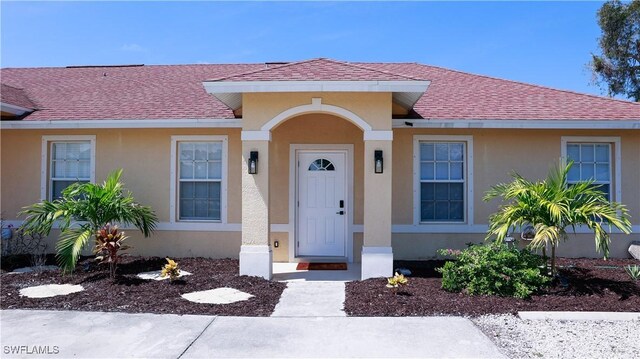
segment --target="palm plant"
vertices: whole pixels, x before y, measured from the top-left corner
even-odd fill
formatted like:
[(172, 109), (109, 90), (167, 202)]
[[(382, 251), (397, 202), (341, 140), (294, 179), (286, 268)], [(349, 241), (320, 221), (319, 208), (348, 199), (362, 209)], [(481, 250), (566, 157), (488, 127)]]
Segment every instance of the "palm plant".
[(102, 184), (84, 183), (74, 183), (62, 192), (62, 198), (51, 201), (44, 200), (25, 208), (19, 215), (27, 215), (21, 228), (27, 233), (40, 233), (49, 234), (55, 223), (59, 223), (60, 235), (56, 246), (58, 263), (64, 272), (71, 272), (75, 267), (81, 252), (92, 235), (97, 236), (101, 228), (109, 223), (117, 223), (123, 225), (132, 225), (139, 229), (147, 238), (155, 228), (158, 221), (157, 217), (150, 207), (140, 205), (135, 201), (130, 192), (125, 190), (121, 181), (122, 168), (111, 173)]
[(532, 248), (544, 248), (551, 245), (551, 272), (555, 276), (555, 254), (558, 244), (568, 238), (566, 230), (570, 226), (575, 233), (576, 226), (585, 226), (594, 233), (596, 250), (602, 253), (605, 259), (609, 256), (610, 231), (614, 227), (627, 234), (632, 231), (627, 208), (622, 204), (609, 201), (604, 194), (592, 180), (568, 184), (568, 174), (573, 162), (565, 163), (561, 161), (559, 165), (551, 169), (546, 179), (542, 181), (532, 182), (515, 173), (511, 176), (515, 179), (510, 183), (504, 183), (493, 186), (486, 194), (483, 200), (488, 201), (500, 196), (507, 204), (500, 207), (498, 211), (489, 217), (490, 224), (486, 239), (496, 236), (498, 241), (502, 241), (507, 235), (517, 227), (523, 228), (529, 225), (534, 227), (535, 235), (530, 244)]

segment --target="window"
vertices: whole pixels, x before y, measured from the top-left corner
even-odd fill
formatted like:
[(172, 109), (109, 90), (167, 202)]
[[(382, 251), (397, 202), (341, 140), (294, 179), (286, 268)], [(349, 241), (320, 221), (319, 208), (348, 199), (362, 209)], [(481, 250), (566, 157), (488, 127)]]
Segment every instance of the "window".
[(416, 136), (415, 147), (416, 155), (416, 206), (415, 215), (417, 223), (464, 223), (471, 216), (470, 189), (469, 173), (468, 168), (470, 162), (469, 157), (471, 138), (467, 136)]
[(84, 183), (94, 181), (95, 171), (95, 136), (44, 136), (42, 142), (43, 152), (43, 174), (47, 174), (43, 178), (41, 192), (42, 198), (46, 198), (50, 200), (61, 198), (63, 190), (72, 184), (77, 182)]
[(584, 180), (593, 179), (595, 183), (602, 191), (606, 193), (608, 199), (612, 201), (621, 202), (621, 138), (614, 136), (563, 136), (561, 139), (561, 156), (569, 160), (573, 160), (574, 163), (568, 175), (568, 183), (574, 183)]
[[(172, 190), (172, 218), (175, 222), (177, 213), (177, 220), (186, 221), (223, 221), (225, 205), (226, 149), (226, 137), (220, 136), (173, 136), (174, 158), (173, 162), (177, 169), (172, 171), (175, 175)], [(177, 207), (175, 204), (177, 197)]]
[(318, 159), (313, 162), (310, 165), (308, 169), (310, 171), (334, 171), (335, 167), (329, 160), (325, 159)]
[(611, 144), (607, 143), (568, 143), (566, 148), (567, 154), (567, 159), (574, 162), (574, 163), (568, 174), (568, 181), (570, 184), (588, 180), (594, 180), (594, 184), (603, 192), (606, 193), (607, 198), (611, 201)]

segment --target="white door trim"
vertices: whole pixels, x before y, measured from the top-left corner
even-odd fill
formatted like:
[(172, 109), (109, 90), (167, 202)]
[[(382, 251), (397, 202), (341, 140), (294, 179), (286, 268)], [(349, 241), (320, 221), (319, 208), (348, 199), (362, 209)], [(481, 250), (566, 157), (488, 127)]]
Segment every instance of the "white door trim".
[(346, 174), (347, 178), (345, 198), (348, 200), (346, 226), (346, 239), (345, 241), (347, 258), (348, 262), (353, 262), (353, 235), (354, 229), (353, 223), (354, 193), (353, 189), (354, 185), (354, 163), (353, 158), (354, 144), (290, 144), (290, 152), (289, 157), (290, 161), (289, 188), (289, 228), (288, 232), (289, 252), (289, 262), (295, 262), (299, 260), (296, 257), (296, 246), (297, 220), (296, 216), (297, 190), (297, 165), (298, 151), (310, 151), (314, 150), (327, 151), (346, 151)]

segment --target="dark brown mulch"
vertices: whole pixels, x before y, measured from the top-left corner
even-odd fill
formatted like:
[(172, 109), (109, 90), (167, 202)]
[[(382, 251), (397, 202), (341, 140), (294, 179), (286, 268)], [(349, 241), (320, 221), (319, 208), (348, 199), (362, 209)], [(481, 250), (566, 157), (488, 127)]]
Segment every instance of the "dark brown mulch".
[[(58, 272), (50, 272), (15, 274), (2, 273), (1, 278), (0, 309), (38, 309), (146, 313), (201, 314), (231, 316), (269, 316), (273, 311), (286, 284), (270, 281), (258, 277), (238, 276), (238, 261), (233, 259), (219, 259), (189, 258), (177, 259), (181, 269), (193, 273), (171, 283), (167, 280), (157, 281), (139, 279), (136, 274), (141, 272), (158, 270), (167, 262), (162, 258), (125, 257), (123, 262), (118, 266), (118, 276), (115, 281), (109, 279), (105, 266), (99, 266), (91, 260), (86, 260), (78, 265), (78, 269), (72, 274), (63, 276)], [(182, 299), (181, 294), (189, 292), (213, 289), (220, 287), (230, 287), (254, 295), (250, 300), (224, 305), (200, 304)], [(49, 298), (34, 299), (20, 296), (19, 289), (27, 287), (46, 284), (67, 284), (81, 284), (86, 290), (68, 295)]]
[(628, 259), (586, 259), (558, 258), (559, 273), (563, 279), (527, 300), (508, 297), (486, 296), (472, 296), (462, 293), (451, 293), (441, 289), (441, 277), (434, 269), (443, 265), (443, 261), (395, 262), (395, 268), (402, 267), (409, 268), (413, 272), (408, 285), (399, 290), (398, 294), (394, 295), (391, 289), (385, 287), (386, 279), (372, 279), (347, 283), (346, 290), (345, 311), (352, 316), (417, 316), (440, 315), (461, 315), (476, 316), (485, 314), (508, 313), (515, 314), (519, 311), (611, 311), (615, 312), (640, 311), (640, 283), (633, 282), (622, 267), (629, 264), (638, 264), (638, 260)]

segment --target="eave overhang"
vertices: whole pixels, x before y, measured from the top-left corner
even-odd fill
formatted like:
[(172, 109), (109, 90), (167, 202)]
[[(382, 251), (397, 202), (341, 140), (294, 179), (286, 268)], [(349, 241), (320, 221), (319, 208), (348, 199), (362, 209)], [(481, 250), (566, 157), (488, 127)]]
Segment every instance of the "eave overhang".
[(0, 111), (3, 112), (10, 113), (16, 116), (21, 116), (27, 113), (33, 112), (34, 110), (32, 109), (19, 106), (3, 102), (0, 102)]
[(242, 107), (242, 93), (272, 93), (295, 92), (377, 92), (391, 92), (395, 103), (407, 109), (411, 109), (428, 88), (430, 81), (409, 80), (405, 81), (397, 80), (393, 81), (227, 81), (207, 81), (203, 82), (204, 89), (233, 110), (237, 110)]

